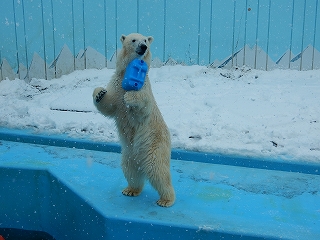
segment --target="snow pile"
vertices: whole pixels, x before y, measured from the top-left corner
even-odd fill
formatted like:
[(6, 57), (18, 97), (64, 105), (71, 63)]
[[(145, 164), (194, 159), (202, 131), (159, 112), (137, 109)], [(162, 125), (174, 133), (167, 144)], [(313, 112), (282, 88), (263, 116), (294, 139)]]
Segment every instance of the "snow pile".
[[(292, 158), (302, 161), (320, 161), (320, 70), (305, 71), (287, 70), (259, 71), (244, 67), (230, 70), (226, 69), (214, 69), (201, 66), (183, 66), (177, 65), (151, 69), (149, 75), (157, 102), (171, 132), (173, 147), (191, 150), (259, 157), (271, 157)], [(33, 79), (30, 83), (20, 80), (4, 80), (0, 82), (0, 126), (14, 128), (31, 128), (38, 132), (65, 133), (73, 137), (82, 138), (88, 138), (95, 141), (118, 142), (117, 132), (113, 121), (100, 115), (92, 104), (92, 92), (95, 87), (106, 85), (115, 70), (109, 69), (98, 70), (91, 69), (82, 71), (76, 71), (69, 75), (54, 80)]]

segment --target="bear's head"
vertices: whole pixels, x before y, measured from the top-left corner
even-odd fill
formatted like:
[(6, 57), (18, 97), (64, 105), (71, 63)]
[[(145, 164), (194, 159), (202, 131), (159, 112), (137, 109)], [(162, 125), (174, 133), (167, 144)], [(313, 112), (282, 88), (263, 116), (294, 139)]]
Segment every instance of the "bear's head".
[[(152, 36), (147, 37), (137, 33), (132, 33), (126, 36), (122, 35), (120, 39), (122, 43), (122, 48), (117, 59), (118, 61), (122, 61), (117, 63), (117, 65), (121, 65), (125, 68), (133, 59), (138, 58), (144, 60), (147, 64), (149, 67), (151, 62), (151, 57), (150, 46), (153, 40)], [(119, 67), (121, 66), (116, 66)]]

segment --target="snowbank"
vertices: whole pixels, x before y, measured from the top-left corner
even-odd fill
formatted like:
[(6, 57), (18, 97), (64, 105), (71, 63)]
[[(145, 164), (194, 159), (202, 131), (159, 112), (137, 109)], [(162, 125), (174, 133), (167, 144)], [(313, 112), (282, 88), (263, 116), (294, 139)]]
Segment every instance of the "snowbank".
[[(320, 70), (305, 71), (287, 70), (260, 71), (247, 68), (233, 69), (214, 69), (201, 66), (183, 66), (177, 65), (151, 69), (149, 74), (152, 84), (154, 95), (171, 132), (173, 147), (186, 149), (190, 150), (258, 157), (278, 157), (303, 161), (320, 162)], [(89, 70), (77, 71), (57, 79), (49, 80), (33, 79), (29, 84), (22, 80), (4, 80), (0, 82), (0, 126), (12, 128), (30, 128), (38, 132), (65, 133), (73, 137), (91, 139), (95, 141), (118, 142), (117, 131), (112, 120), (104, 117), (98, 113), (93, 105), (91, 95), (94, 88), (98, 86), (105, 86), (113, 73), (114, 69), (105, 69), (99, 70), (91, 69)]]

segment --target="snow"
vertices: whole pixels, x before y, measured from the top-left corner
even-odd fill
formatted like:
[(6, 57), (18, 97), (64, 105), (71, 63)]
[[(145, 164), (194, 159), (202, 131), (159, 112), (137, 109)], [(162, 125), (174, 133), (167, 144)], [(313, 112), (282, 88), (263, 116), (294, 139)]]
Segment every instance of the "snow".
[[(156, 100), (171, 133), (172, 147), (190, 150), (252, 157), (292, 159), (308, 162), (320, 162), (320, 70), (305, 71), (287, 70), (278, 69), (270, 71), (254, 70), (246, 67), (229, 69), (216, 69), (198, 65), (190, 66), (176, 65), (150, 69), (149, 75)], [(4, 80), (0, 82), (0, 127), (31, 129), (38, 133), (67, 134), (71, 137), (89, 139), (94, 141), (113, 142), (119, 141), (114, 121), (99, 114), (92, 103), (92, 92), (95, 87), (106, 85), (114, 71), (113, 69), (91, 69), (74, 72), (53, 80), (32, 79), (30, 83), (18, 79), (14, 80)]]

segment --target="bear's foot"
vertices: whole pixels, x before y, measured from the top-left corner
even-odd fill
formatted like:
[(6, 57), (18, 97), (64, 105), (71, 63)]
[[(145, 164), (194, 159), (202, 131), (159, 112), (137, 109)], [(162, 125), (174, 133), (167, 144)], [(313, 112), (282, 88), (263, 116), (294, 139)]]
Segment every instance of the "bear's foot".
[(131, 188), (133, 187), (129, 187), (125, 188), (122, 192), (123, 195), (130, 196), (137, 196), (141, 193), (141, 189)]
[(169, 207), (173, 205), (174, 204), (174, 200), (163, 199), (159, 199), (157, 202), (158, 205), (162, 207)]

